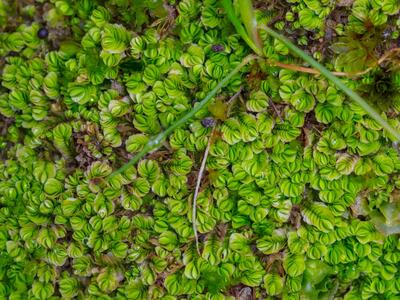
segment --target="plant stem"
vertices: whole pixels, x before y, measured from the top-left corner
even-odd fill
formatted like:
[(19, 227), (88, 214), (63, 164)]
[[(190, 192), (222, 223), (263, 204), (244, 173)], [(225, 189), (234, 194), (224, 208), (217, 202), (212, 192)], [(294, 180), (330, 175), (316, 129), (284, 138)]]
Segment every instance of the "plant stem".
[[(272, 61), (268, 63), (272, 64), (271, 65), (290, 70), (305, 73), (317, 75), (322, 74), (318, 70), (311, 68), (300, 66), (298, 65), (288, 64), (276, 61)], [(333, 72), (334, 75), (339, 76), (356, 76), (357, 74), (352, 75), (351, 73), (341, 72)]]
[(200, 256), (199, 242), (198, 240), (197, 225), (197, 201), (198, 195), (200, 188), (201, 182), (205, 168), (206, 163), (210, 148), (212, 142), (215, 129), (215, 127), (214, 127), (209, 138), (206, 149), (205, 150), (201, 164), (197, 178), (194, 194), (193, 198), (192, 213), (192, 223), (195, 239), (197, 252)]
[(316, 61), (311, 57), (304, 52), (285, 37), (266, 26), (260, 25), (259, 27), (264, 30), (273, 37), (277, 39), (283, 43), (294, 53), (300, 57), (314, 68), (318, 70), (321, 74), (331, 81), (354, 101), (359, 105), (375, 120), (389, 133), (395, 137), (400, 142), (400, 133), (396, 130), (372, 107), (362, 98), (345, 84), (337, 77), (334, 75), (327, 69)]
[[(374, 66), (368, 68), (362, 71), (354, 72), (331, 72), (332, 74), (336, 76), (347, 77), (358, 77), (368, 73), (369, 72), (374, 68), (378, 66), (394, 54), (398, 52), (400, 52), (400, 48), (393, 48), (388, 51), (381, 56)], [(322, 73), (319, 70), (315, 69), (292, 64), (288, 64), (277, 61), (268, 61), (269, 64), (280, 67), (286, 69), (305, 73), (318, 75)]]
[(141, 151), (135, 155), (132, 159), (110, 175), (110, 177), (120, 174), (124, 172), (129, 168), (135, 164), (148, 153), (160, 147), (167, 137), (178, 128), (182, 126), (193, 117), (202, 109), (203, 109), (222, 87), (224, 87), (231, 79), (235, 75), (247, 64), (254, 59), (259, 58), (255, 55), (249, 55), (244, 58), (242, 62), (238, 65), (229, 73), (207, 94), (205, 98), (196, 105), (188, 112), (176, 121), (169, 127), (166, 130), (151, 138)]

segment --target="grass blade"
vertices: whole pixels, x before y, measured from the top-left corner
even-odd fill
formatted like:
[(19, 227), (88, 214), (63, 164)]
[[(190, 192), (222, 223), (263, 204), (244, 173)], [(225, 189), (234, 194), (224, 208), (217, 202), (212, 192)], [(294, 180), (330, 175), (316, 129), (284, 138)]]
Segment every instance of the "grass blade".
[(255, 45), (259, 51), (260, 53), (255, 52), (259, 55), (262, 54), (262, 44), (259, 36), (257, 24), (251, 0), (238, 0), (238, 4), (241, 18), (249, 36), (251, 37), (252, 41)]
[(202, 101), (201, 101), (187, 113), (180, 118), (164, 131), (157, 135), (151, 138), (141, 151), (135, 155), (132, 159), (110, 175), (110, 177), (125, 172), (127, 169), (135, 164), (148, 153), (160, 147), (169, 135), (174, 132), (174, 130), (182, 126), (193, 117), (198, 112), (208, 104), (211, 99), (215, 96), (217, 92), (229, 82), (233, 76), (237, 74), (243, 67), (251, 61), (258, 57), (254, 55), (249, 55), (244, 58), (242, 62), (238, 65), (211, 90)]
[(237, 16), (235, 13), (231, 0), (222, 0), (222, 3), (225, 10), (229, 19), (234, 26), (237, 32), (238, 33), (239, 33), (242, 38), (255, 53), (260, 56), (263, 56), (261, 48), (258, 47), (249, 36), (246, 31), (241, 21)]

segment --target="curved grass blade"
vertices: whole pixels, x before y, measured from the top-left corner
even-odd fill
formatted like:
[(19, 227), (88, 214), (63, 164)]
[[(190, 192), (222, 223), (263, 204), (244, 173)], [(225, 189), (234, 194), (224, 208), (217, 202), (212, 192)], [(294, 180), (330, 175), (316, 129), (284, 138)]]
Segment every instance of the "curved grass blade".
[(238, 0), (238, 5), (242, 21), (246, 29), (248, 34), (259, 51), (258, 55), (262, 56), (262, 49), (263, 49), (261, 40), (260, 39), (257, 25), (257, 21), (255, 17), (254, 11), (251, 0)]

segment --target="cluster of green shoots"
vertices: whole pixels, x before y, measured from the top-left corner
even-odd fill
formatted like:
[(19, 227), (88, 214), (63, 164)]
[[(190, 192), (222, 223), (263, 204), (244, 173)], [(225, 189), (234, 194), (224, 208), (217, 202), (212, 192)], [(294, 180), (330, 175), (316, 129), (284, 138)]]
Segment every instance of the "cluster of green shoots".
[(0, 299), (159, 299), (163, 300), (184, 299), (398, 299), (400, 295), (400, 216), (399, 212), (400, 162), (397, 144), (400, 139), (400, 73), (397, 68), (400, 2), (393, 0), (360, 0), (350, 1), (298, 0), (277, 1), (221, 0), (146, 1), (140, 0), (39, 0), (35, 2), (0, 0), (0, 133)]

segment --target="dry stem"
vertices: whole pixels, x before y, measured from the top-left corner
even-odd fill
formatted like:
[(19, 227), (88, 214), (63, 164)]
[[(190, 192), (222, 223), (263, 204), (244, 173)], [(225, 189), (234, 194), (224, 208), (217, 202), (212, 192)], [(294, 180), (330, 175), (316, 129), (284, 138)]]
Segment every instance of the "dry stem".
[(215, 127), (214, 127), (208, 140), (207, 146), (204, 153), (200, 169), (199, 170), (198, 176), (197, 178), (196, 185), (193, 198), (192, 217), (193, 230), (194, 232), (197, 252), (200, 254), (198, 238), (196, 221), (197, 209), (197, 200), (200, 187), (203, 175), (205, 168), (206, 162), (209, 152), (210, 148), (213, 138)]
[[(392, 55), (397, 52), (400, 52), (400, 48), (393, 48), (388, 51), (379, 58), (374, 66), (368, 68), (362, 71), (352, 73), (346, 72), (332, 72), (334, 75), (342, 77), (357, 77), (366, 74), (371, 71), (374, 67), (378, 66), (386, 60)], [(297, 65), (284, 63), (275, 61), (270, 61), (270, 64), (276, 66), (286, 69), (305, 73), (317, 75), (321, 73), (317, 70), (313, 68), (305, 67)]]

